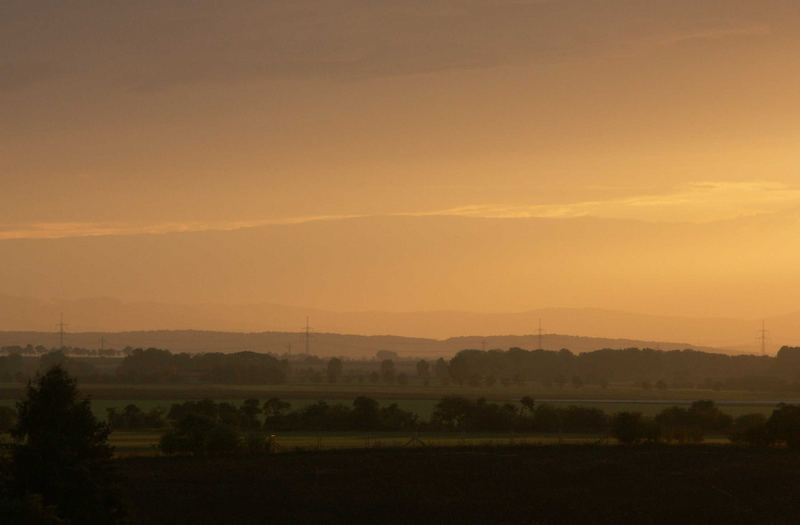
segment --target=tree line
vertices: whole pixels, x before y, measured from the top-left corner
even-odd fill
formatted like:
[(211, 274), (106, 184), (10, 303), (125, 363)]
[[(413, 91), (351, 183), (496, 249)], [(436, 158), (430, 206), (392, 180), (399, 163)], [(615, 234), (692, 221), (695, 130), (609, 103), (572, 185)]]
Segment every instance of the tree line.
[(646, 389), (692, 388), (783, 392), (800, 391), (800, 348), (783, 347), (775, 357), (747, 355), (734, 356), (693, 351), (663, 351), (648, 349), (605, 350), (575, 354), (565, 349), (558, 351), (512, 349), (506, 350), (463, 350), (450, 359), (420, 360), (413, 363), (387, 358), (363, 361), (349, 361), (336, 357), (325, 359), (313, 356), (291, 362), (270, 354), (251, 352), (191, 354), (176, 354), (160, 349), (126, 349), (127, 355), (111, 368), (99, 368), (99, 360), (70, 356), (60, 351), (45, 353), (37, 358), (23, 357), (19, 352), (0, 357), (0, 381), (22, 381), (38, 372), (59, 365), (74, 376), (90, 382), (119, 381), (129, 383), (207, 383), (230, 384), (276, 384), (288, 382), (393, 384), (398, 385), (458, 385), (468, 387), (493, 387), (537, 384), (547, 388), (581, 388), (585, 386), (606, 387), (612, 384), (634, 384)]
[(167, 414), (156, 408), (147, 413), (132, 404), (119, 413), (112, 409), (109, 413), (109, 425), (115, 430), (164, 429), (159, 446), (167, 454), (209, 454), (264, 451), (269, 445), (266, 437), (274, 433), (302, 431), (393, 432), (568, 434), (595, 436), (601, 440), (612, 437), (622, 443), (700, 443), (709, 435), (727, 438), (733, 443), (755, 446), (784, 445), (800, 449), (800, 406), (780, 404), (769, 417), (756, 413), (733, 417), (725, 413), (711, 400), (699, 400), (686, 407), (667, 407), (651, 418), (635, 412), (607, 413), (599, 409), (581, 406), (558, 406), (536, 402), (531, 396), (525, 396), (517, 403), (494, 403), (482, 398), (474, 399), (458, 396), (445, 396), (438, 401), (430, 418), (426, 420), (394, 403), (383, 406), (375, 399), (359, 395), (350, 405), (320, 401), (295, 409), (287, 402), (275, 397), (263, 402), (249, 398), (239, 405), (207, 399), (173, 404)]
[(506, 350), (463, 350), (448, 362), (448, 371), (453, 381), (459, 384), (476, 386), (515, 382), (537, 382), (547, 386), (563, 387), (568, 384), (575, 386), (592, 385), (606, 386), (611, 383), (637, 383), (647, 388), (684, 388), (705, 387), (741, 390), (800, 390), (800, 348), (783, 347), (775, 357), (748, 355), (729, 355), (688, 350), (662, 351), (649, 349), (601, 350), (576, 354), (564, 349), (557, 351), (512, 349)]

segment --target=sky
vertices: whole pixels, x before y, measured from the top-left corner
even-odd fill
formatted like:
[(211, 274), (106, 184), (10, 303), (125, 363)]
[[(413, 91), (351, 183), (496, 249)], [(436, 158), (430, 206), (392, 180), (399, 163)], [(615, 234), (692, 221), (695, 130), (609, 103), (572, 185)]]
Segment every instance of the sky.
[[(0, 5), (0, 253), (12, 262), (0, 278), (0, 294), (46, 298), (95, 296), (176, 302), (274, 302), (334, 309), (459, 309), (497, 311), (564, 306), (602, 306), (663, 314), (769, 316), (792, 309), (800, 284), (792, 270), (800, 260), (798, 213), (800, 206), (800, 3), (788, 0), (648, 0), (276, 1), (38, 2), (7, 0)], [(86, 235), (135, 251), (151, 236), (204, 235), (211, 247), (226, 245), (231, 256), (273, 261), (268, 270), (216, 275), (212, 265), (202, 272), (203, 290), (185, 278), (176, 259), (162, 261), (167, 270), (88, 272)], [(305, 225), (341, 242), (313, 255), (341, 271), (314, 286), (285, 290), (284, 281), (316, 281), (301, 245), (280, 256), (273, 233), (262, 246), (243, 246), (223, 234), (274, 228), (299, 234)], [(486, 248), (527, 254), (528, 259), (493, 267), (488, 260), (454, 270), (462, 238), (490, 244)], [(362, 254), (394, 233), (395, 218), (408, 226), (388, 252), (414, 254), (412, 275), (398, 276), (397, 266)], [(644, 257), (651, 270), (636, 267), (623, 282), (618, 258)], [(434, 250), (417, 225), (420, 220), (445, 236)], [(369, 224), (372, 237), (352, 247), (354, 224)], [(367, 273), (373, 281), (357, 293), (349, 286)], [(494, 234), (475, 233), (475, 220), (488, 220)], [(565, 262), (529, 264), (542, 252)], [(349, 264), (343, 249), (373, 263)], [(532, 231), (552, 245), (531, 247)], [(665, 253), (675, 261), (651, 258)]]

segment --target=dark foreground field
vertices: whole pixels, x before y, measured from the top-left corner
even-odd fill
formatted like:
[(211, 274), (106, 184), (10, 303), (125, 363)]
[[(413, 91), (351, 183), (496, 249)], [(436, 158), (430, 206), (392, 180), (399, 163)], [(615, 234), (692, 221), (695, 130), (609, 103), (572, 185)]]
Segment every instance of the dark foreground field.
[(545, 523), (652, 523), (675, 524), (700, 523), (800, 523), (800, 454), (786, 450), (740, 448), (731, 446), (651, 447), (579, 446), (405, 449), (305, 452), (250, 458), (214, 459), (174, 458), (133, 458), (118, 461), (135, 523), (191, 524), (230, 523)]

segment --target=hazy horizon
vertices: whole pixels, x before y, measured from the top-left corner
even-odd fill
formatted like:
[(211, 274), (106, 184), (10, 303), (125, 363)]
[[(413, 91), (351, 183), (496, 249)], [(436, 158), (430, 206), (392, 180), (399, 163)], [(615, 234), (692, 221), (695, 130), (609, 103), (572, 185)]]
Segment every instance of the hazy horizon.
[[(111, 298), (84, 298), (76, 300), (49, 301), (0, 295), (0, 309), (13, 313), (0, 318), (0, 332), (57, 333), (59, 320), (63, 317), (69, 334), (176, 331), (220, 332), (236, 334), (269, 333), (303, 333), (308, 317), (312, 332), (360, 336), (391, 336), (440, 340), (476, 337), (490, 340), (510, 336), (534, 337), (539, 331), (539, 322), (545, 336), (628, 340), (640, 346), (681, 348), (696, 347), (731, 353), (761, 353), (760, 329), (764, 322), (768, 330), (764, 351), (773, 356), (780, 347), (792, 345), (800, 336), (800, 311), (763, 319), (663, 316), (593, 308), (549, 308), (515, 312), (437, 311), (335, 311), (266, 303), (256, 304), (174, 304), (150, 302), (126, 302)], [(15, 340), (15, 344), (28, 344), (21, 340)]]

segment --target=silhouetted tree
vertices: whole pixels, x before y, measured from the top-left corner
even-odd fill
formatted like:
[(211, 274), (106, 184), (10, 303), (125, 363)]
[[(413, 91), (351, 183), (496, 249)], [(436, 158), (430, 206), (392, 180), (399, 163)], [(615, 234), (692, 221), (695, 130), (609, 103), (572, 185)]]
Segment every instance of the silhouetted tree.
[(240, 431), (232, 425), (217, 421), (212, 417), (201, 413), (191, 412), (182, 416), (168, 432), (161, 436), (160, 447), (165, 454), (170, 454), (215, 455), (231, 454), (237, 452), (242, 444)]
[(449, 384), (450, 380), (449, 367), (448, 363), (442, 358), (440, 358), (435, 362), (434, 369), (434, 373), (438, 381), (443, 384)]
[(621, 412), (614, 415), (611, 420), (611, 435), (623, 444), (635, 444), (645, 439), (646, 435), (646, 427), (641, 413), (631, 412)]
[(535, 401), (533, 397), (529, 396), (523, 396), (520, 401), (523, 407), (527, 410), (528, 414), (532, 415), (535, 407)]
[(374, 399), (363, 396), (359, 396), (353, 402), (353, 408), (352, 417), (354, 429), (359, 430), (375, 430), (379, 428), (380, 424), (380, 408), (378, 402)]
[(386, 359), (381, 362), (380, 369), (381, 377), (384, 382), (390, 383), (394, 382), (395, 378), (395, 367), (394, 362), (390, 359)]
[(437, 404), (432, 415), (431, 420), (433, 424), (444, 429), (451, 430), (460, 430), (464, 428), (470, 409), (471, 402), (465, 398), (457, 396), (449, 396), (441, 399)]
[(113, 523), (123, 515), (122, 508), (116, 494), (111, 462), (112, 451), (107, 441), (109, 430), (106, 425), (97, 421), (92, 412), (89, 400), (79, 398), (76, 382), (59, 366), (49, 370), (28, 385), (25, 399), (18, 404), (18, 421), (12, 432), (17, 443), (13, 450), (12, 467), (15, 488), (19, 496), (40, 495), (44, 506), (54, 506), (59, 516), (67, 519), (74, 523), (89, 524)]
[(751, 446), (768, 446), (772, 441), (767, 426), (767, 418), (762, 414), (755, 413), (753, 414), (747, 414), (737, 417), (733, 422), (729, 435), (730, 438), (733, 443), (744, 444)]
[(659, 426), (661, 437), (668, 441), (676, 441), (680, 443), (693, 442), (699, 442), (703, 440), (705, 432), (700, 422), (688, 409), (681, 407), (670, 407), (661, 411), (655, 418), (655, 422)]
[(800, 405), (790, 405), (782, 403), (774, 410), (767, 423), (767, 427), (770, 437), (775, 441), (785, 443), (788, 447), (793, 449), (800, 448)]
[(343, 369), (343, 364), (341, 360), (334, 357), (329, 360), (327, 364), (327, 377), (329, 383), (337, 383), (342, 375)]
[(241, 426), (246, 429), (252, 430), (257, 429), (262, 425), (259, 420), (259, 416), (262, 412), (259, 400), (253, 398), (244, 400), (244, 401), (240, 409), (241, 417)]
[(380, 361), (391, 360), (395, 360), (399, 358), (398, 352), (384, 350), (380, 350), (375, 353), (376, 358)]
[(417, 375), (421, 380), (426, 381), (429, 379), (430, 373), (430, 366), (427, 360), (421, 359), (416, 364), (416, 369)]
[(278, 398), (269, 398), (264, 404), (263, 408), (263, 412), (267, 418), (279, 416), (283, 415), (284, 412), (290, 408), (291, 404), (282, 400)]
[(136, 404), (129, 404), (119, 413), (116, 408), (111, 408), (107, 409), (107, 420), (109, 427), (113, 430), (128, 430), (151, 429), (162, 428), (165, 424), (163, 410), (159, 407), (155, 407), (147, 412), (142, 411)]

